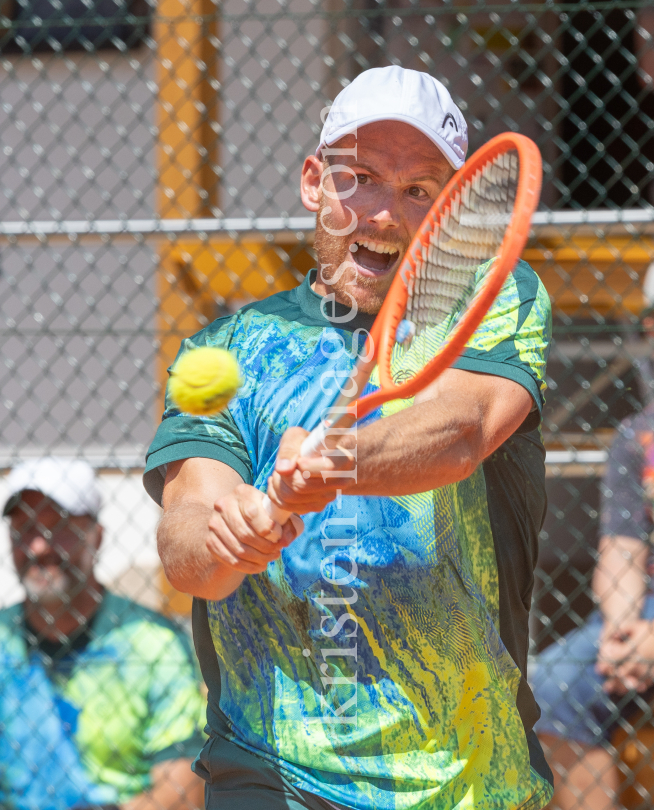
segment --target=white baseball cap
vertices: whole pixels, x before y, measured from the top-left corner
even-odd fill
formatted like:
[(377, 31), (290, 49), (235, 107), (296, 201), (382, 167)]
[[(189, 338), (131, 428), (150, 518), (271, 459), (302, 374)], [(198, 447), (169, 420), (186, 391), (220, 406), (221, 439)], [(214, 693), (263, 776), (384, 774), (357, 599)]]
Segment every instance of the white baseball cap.
[(373, 68), (363, 72), (338, 94), (325, 121), (316, 154), (319, 158), (323, 147), (332, 145), (342, 137), (369, 123), (386, 120), (402, 121), (415, 127), (428, 137), (444, 155), (453, 168), (458, 169), (464, 164), (468, 146), (467, 125), (463, 116), (443, 84), (429, 74), (396, 66)]
[(58, 457), (47, 457), (25, 461), (14, 468), (9, 474), (6, 481), (8, 492), (2, 515), (8, 515), (20, 501), (20, 494), (27, 490), (39, 491), (74, 516), (90, 515), (96, 519), (102, 505), (102, 501), (93, 469), (87, 462), (77, 459), (69, 459)]

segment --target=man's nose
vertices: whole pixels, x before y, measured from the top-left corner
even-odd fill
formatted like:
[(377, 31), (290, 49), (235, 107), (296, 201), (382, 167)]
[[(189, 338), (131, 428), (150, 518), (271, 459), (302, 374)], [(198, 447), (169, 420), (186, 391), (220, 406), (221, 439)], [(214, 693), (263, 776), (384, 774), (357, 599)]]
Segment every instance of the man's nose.
[(25, 550), (29, 551), (29, 553), (35, 556), (39, 556), (48, 552), (51, 547), (50, 541), (44, 536), (45, 532), (36, 531), (30, 536), (22, 538), (21, 543)]
[(375, 210), (368, 216), (368, 222), (381, 229), (395, 229), (399, 227), (400, 223), (400, 219), (397, 206), (392, 195), (386, 195), (385, 199), (381, 200)]

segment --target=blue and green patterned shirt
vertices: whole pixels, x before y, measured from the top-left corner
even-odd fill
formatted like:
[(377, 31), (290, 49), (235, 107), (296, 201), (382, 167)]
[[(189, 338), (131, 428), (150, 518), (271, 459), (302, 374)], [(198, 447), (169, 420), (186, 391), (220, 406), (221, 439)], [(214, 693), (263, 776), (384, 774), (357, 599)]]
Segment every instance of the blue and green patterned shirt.
[[(521, 261), (455, 367), (512, 379), (530, 392), (535, 408), (520, 429), (467, 479), (429, 492), (399, 497), (343, 497), (318, 514), (305, 515), (305, 531), (263, 574), (247, 576), (237, 592), (196, 612), (196, 637), (212, 638), (213, 649), (200, 655), (209, 690), (209, 725), (219, 734), (276, 766), (297, 788), (358, 810), (391, 810), (544, 807), (551, 797), (550, 774), (531, 728), (539, 713), (525, 679), (530, 603), (538, 533), (544, 512), (544, 453), (538, 430), (550, 333), (549, 298), (534, 271)], [(199, 345), (218, 345), (236, 353), (245, 382), (227, 410), (214, 417), (194, 417), (178, 412), (168, 400), (163, 420), (150, 449), (144, 481), (149, 493), (160, 502), (166, 463), (189, 457), (213, 458), (228, 464), (247, 482), (264, 491), (283, 432), (293, 424), (313, 429), (334, 397), (337, 381), (347, 377), (373, 318), (360, 315), (348, 321), (348, 310), (313, 293), (314, 271), (298, 289), (272, 296), (217, 321), (182, 343), (181, 353)], [(379, 418), (412, 404), (407, 401), (386, 406), (370, 418)]]
[(108, 591), (85, 632), (69, 643), (39, 641), (26, 623), (22, 604), (0, 610), (0, 807), (10, 810), (65, 810), (93, 805), (120, 804), (151, 788), (151, 769), (160, 762), (195, 756), (205, 740), (201, 730), (204, 701), (200, 690), (199, 675), (190, 640), (183, 631), (165, 617)]

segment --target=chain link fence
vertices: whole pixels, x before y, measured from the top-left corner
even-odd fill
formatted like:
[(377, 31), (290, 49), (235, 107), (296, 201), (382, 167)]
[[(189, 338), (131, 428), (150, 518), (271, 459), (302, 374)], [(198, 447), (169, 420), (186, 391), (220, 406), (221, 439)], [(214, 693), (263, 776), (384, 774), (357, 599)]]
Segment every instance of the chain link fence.
[[(499, 131), (515, 130), (534, 138), (543, 153), (545, 174), (541, 204), (525, 254), (552, 296), (554, 330), (544, 422), (549, 504), (535, 586), (532, 638), (535, 672), (546, 649), (563, 649), (565, 633), (584, 625), (597, 600), (593, 590), (612, 441), (632, 428), (624, 420), (653, 412), (652, 329), (643, 315), (654, 300), (654, 278), (646, 276), (654, 257), (654, 11), (648, 2), (510, 3), (404, 0), (159, 0), (3, 0), (0, 4), (0, 301), (3, 341), (0, 465), (6, 473), (22, 460), (47, 455), (86, 459), (96, 470), (104, 504), (100, 517), (106, 533), (97, 565), (98, 579), (113, 591), (183, 621), (188, 617), (189, 601), (169, 588), (160, 571), (153, 538), (158, 512), (140, 487), (144, 454), (160, 417), (165, 372), (183, 337), (244, 303), (296, 285), (312, 265), (312, 220), (300, 204), (298, 180), (303, 158), (317, 147), (321, 110), (360, 70), (392, 63), (428, 72), (443, 81), (468, 120), (472, 151)], [(618, 729), (602, 742), (624, 783), (620, 799), (629, 807), (651, 807), (654, 789), (648, 701), (621, 713)], [(649, 439), (642, 430), (640, 478), (624, 475), (643, 502), (642, 524), (650, 531), (654, 458), (648, 467)], [(23, 598), (7, 535), (0, 548), (0, 600), (5, 608)], [(580, 787), (575, 796), (580, 808), (588, 797)]]

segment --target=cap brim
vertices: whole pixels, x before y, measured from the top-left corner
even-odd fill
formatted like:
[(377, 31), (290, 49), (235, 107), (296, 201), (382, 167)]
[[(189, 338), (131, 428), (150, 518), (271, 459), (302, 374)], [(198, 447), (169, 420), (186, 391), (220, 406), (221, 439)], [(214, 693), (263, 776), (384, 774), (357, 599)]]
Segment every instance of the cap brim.
[(50, 495), (39, 490), (26, 487), (10, 495), (3, 508), (3, 517), (8, 517), (13, 510), (21, 503), (23, 493), (27, 491), (32, 491), (41, 493), (45, 498), (54, 503), (63, 511), (74, 517), (88, 516), (97, 521), (98, 515), (88, 511), (80, 512), (72, 511)]
[(459, 169), (464, 165), (465, 159), (460, 158), (443, 138), (435, 132), (409, 116), (398, 114), (389, 115), (381, 114), (358, 120), (355, 125), (345, 126), (334, 131), (328, 140), (320, 144), (316, 152), (316, 157), (320, 158), (320, 154), (324, 146), (331, 146), (343, 137), (370, 123), (393, 120), (408, 124), (419, 130), (434, 143), (455, 170)]
[(19, 493), (15, 493), (9, 497), (4, 506), (3, 511), (3, 517), (7, 517), (20, 502), (22, 493), (20, 491)]

